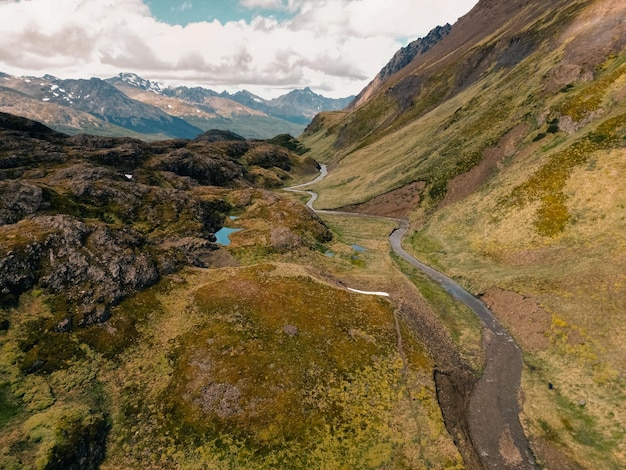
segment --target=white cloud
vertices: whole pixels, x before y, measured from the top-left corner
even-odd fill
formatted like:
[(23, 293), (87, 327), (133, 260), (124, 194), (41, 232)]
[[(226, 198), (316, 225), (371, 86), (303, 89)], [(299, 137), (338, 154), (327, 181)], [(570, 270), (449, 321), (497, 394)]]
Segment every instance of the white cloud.
[[(435, 26), (455, 19), (470, 9), (475, 0), (434, 1), (420, 0), (241, 0), (246, 6), (267, 8), (281, 6), (294, 12), (293, 19), (281, 22), (273, 18), (257, 17), (249, 23), (242, 21), (223, 24), (218, 21), (193, 23), (184, 27), (167, 25), (152, 18), (148, 7), (140, 0), (40, 0), (0, 1), (0, 29), (4, 32), (0, 45), (0, 71), (16, 74), (52, 74), (64, 78), (97, 76), (108, 77), (123, 71), (135, 72), (147, 78), (174, 83), (199, 84), (217, 89), (247, 88), (255, 93), (275, 88), (274, 96), (290, 88), (309, 86), (330, 96), (345, 96), (358, 93), (403, 44), (402, 39), (422, 36)], [(192, 3), (186, 0), (181, 7)]]
[(272, 9), (282, 8), (283, 4), (282, 0), (241, 0), (239, 3), (243, 6), (251, 9), (255, 8)]

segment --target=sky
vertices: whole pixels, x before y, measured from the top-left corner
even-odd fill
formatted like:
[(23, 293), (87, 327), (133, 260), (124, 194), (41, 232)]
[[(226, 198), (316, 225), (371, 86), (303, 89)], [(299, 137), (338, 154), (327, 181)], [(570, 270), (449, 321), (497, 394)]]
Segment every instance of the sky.
[(0, 73), (39, 76), (50, 74), (60, 78), (108, 78), (123, 72), (133, 72), (144, 78), (170, 85), (204, 86), (219, 92), (245, 89), (267, 99), (275, 97), (297, 88), (309, 87), (319, 94), (335, 98), (358, 94), (391, 58), (396, 51), (418, 37), (423, 37), (436, 26), (454, 22), (470, 10), (478, 0), (131, 0), (0, 0)]

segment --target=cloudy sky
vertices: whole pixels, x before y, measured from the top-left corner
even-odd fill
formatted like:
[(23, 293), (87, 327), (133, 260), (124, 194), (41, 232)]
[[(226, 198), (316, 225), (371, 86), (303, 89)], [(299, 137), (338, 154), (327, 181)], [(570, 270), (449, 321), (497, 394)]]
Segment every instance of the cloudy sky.
[(453, 22), (470, 10), (478, 0), (0, 0), (0, 71), (14, 75), (43, 75), (47, 73), (62, 78), (110, 77), (122, 72), (134, 72), (145, 78), (173, 85), (201, 85), (218, 91), (247, 89), (265, 98), (272, 98), (295, 88), (311, 87), (315, 92), (331, 97), (342, 97), (358, 93), (378, 72), (399, 48), (416, 38), (424, 36), (435, 26)]

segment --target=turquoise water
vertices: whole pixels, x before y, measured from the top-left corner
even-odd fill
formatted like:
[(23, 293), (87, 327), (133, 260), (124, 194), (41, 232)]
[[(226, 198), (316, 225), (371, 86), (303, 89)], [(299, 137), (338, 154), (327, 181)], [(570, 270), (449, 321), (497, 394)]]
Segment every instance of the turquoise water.
[(229, 234), (243, 230), (239, 228), (234, 228), (222, 227), (220, 230), (215, 233), (216, 238), (218, 244), (223, 245), (225, 246), (230, 244), (231, 242), (229, 238)]
[(333, 252), (329, 250), (325, 252), (325, 256), (330, 257), (334, 257), (334, 252)]
[(240, 217), (232, 215), (228, 217), (230, 218), (228, 219), (232, 220), (236, 220)]
[(357, 244), (354, 244), (350, 246), (354, 251), (361, 252), (366, 252), (366, 248), (363, 247)]

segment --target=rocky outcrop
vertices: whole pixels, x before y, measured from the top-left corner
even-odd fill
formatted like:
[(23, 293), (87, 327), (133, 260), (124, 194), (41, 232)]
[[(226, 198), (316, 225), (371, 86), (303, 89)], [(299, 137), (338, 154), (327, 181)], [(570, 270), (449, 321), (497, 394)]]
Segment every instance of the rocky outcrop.
[(400, 49), (379, 73), (378, 78), (384, 80), (407, 65), (417, 56), (423, 54), (449, 34), (452, 27), (449, 23), (443, 26), (438, 26), (433, 29), (424, 38), (419, 38)]
[(106, 321), (110, 317), (109, 308), (131, 293), (154, 284), (163, 274), (167, 274), (175, 264), (160, 261), (167, 253), (150, 252), (147, 240), (139, 233), (127, 228), (113, 230), (102, 224), (91, 226), (67, 215), (39, 216), (18, 225), (17, 229), (29, 230), (38, 234), (38, 239), (16, 249), (7, 252), (0, 258), (0, 293), (18, 295), (37, 285), (53, 294), (61, 294), (69, 299), (67, 312), (52, 312), (60, 317), (60, 330), (67, 330), (71, 324), (84, 325)]
[(206, 185), (224, 185), (244, 176), (244, 171), (242, 167), (232, 162), (221, 162), (215, 158), (205, 155), (184, 148), (176, 150), (161, 158), (156, 162), (154, 168), (175, 173), (180, 176), (188, 176), (200, 183)]
[(42, 196), (43, 192), (41, 188), (37, 186), (17, 181), (0, 181), (0, 225), (14, 223), (28, 215), (35, 213), (42, 206), (43, 200)]
[(438, 26), (430, 31), (425, 37), (419, 38), (397, 51), (395, 55), (391, 59), (368, 86), (351, 102), (347, 109), (354, 109), (364, 102), (378, 90), (385, 80), (408, 65), (417, 56), (423, 54), (449, 34), (452, 27), (449, 23), (443, 26)]
[(68, 419), (64, 427), (57, 432), (64, 437), (50, 449), (47, 462), (43, 468), (47, 470), (97, 470), (105, 457), (106, 449), (106, 439), (111, 428), (105, 415), (95, 413), (80, 418)]

